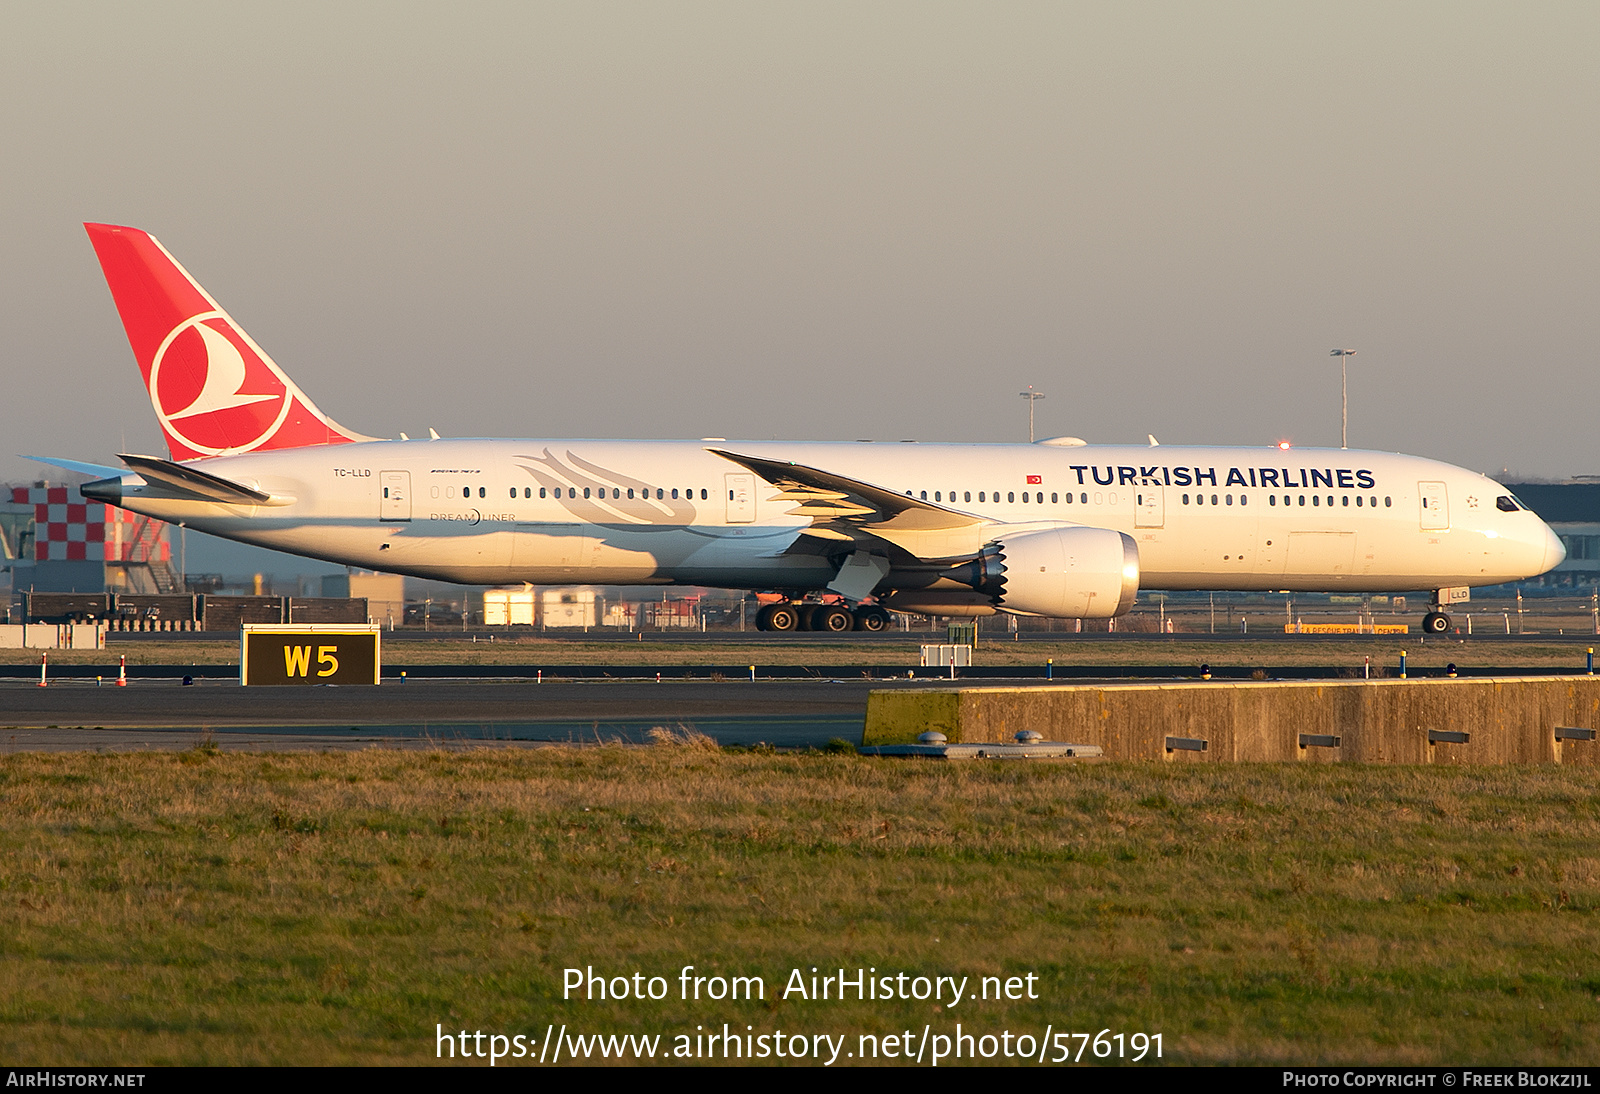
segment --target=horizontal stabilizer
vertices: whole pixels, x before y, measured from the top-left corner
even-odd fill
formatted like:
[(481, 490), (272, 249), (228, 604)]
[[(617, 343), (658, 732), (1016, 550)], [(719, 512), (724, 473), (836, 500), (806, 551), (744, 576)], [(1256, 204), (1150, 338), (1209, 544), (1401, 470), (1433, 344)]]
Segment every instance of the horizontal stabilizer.
[(254, 505), (273, 504), (275, 499), (271, 495), (190, 466), (154, 457), (122, 454), (118, 458), (152, 485), (202, 500), (237, 505)]
[(23, 455), (22, 458), (76, 473), (88, 475), (97, 479), (120, 476), (123, 472), (120, 468), (55, 458)]

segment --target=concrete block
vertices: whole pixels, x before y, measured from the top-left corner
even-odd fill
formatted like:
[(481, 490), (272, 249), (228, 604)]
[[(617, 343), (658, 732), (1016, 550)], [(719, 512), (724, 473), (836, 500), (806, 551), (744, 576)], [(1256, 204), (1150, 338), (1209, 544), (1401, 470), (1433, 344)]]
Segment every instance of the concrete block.
[[(1455, 679), (1274, 682), (1208, 682), (1077, 686), (936, 688), (874, 692), (869, 699), (863, 745), (911, 744), (928, 729), (944, 733), (952, 743), (1003, 742), (1024, 731), (1101, 746), (1108, 758), (1198, 762), (1322, 762), (1499, 764), (1570, 763), (1600, 766), (1600, 742), (1555, 739), (1555, 726), (1594, 727), (1600, 724), (1600, 677), (1575, 676)], [(1164, 748), (1168, 737), (1206, 740), (1205, 751)], [(1429, 730), (1469, 734), (1468, 742), (1429, 742)], [(1316, 747), (1300, 748), (1301, 735), (1324, 740)]]

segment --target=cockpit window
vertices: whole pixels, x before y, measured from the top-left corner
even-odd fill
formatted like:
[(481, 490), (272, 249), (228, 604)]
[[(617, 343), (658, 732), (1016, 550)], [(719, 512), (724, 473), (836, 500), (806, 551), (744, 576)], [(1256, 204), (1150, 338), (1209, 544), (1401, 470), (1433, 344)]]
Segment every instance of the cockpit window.
[(1502, 495), (1497, 498), (1496, 503), (1497, 508), (1501, 511), (1508, 512), (1514, 512), (1524, 508), (1513, 496), (1507, 495)]

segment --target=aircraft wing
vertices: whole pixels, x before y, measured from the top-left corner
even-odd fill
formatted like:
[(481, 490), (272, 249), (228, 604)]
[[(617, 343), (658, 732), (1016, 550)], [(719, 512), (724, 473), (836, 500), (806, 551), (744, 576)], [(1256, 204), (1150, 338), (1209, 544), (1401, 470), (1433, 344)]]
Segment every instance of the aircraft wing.
[(869, 549), (873, 538), (895, 545), (919, 559), (928, 561), (968, 556), (982, 546), (993, 520), (932, 503), (877, 485), (802, 464), (711, 448), (712, 452), (748, 469), (778, 489), (771, 501), (795, 502), (791, 515), (811, 517), (812, 525), (801, 533), (816, 539), (858, 543)]

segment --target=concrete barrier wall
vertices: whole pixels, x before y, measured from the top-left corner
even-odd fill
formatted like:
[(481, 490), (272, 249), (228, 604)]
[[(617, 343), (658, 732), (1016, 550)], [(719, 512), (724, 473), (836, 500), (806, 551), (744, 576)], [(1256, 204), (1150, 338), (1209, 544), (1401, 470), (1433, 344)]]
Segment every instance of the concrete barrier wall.
[[(1037, 731), (1047, 740), (1099, 745), (1108, 758), (1167, 760), (1177, 762), (1258, 761), (1497, 764), (1560, 763), (1600, 766), (1600, 741), (1556, 741), (1555, 727), (1600, 727), (1600, 677), (1563, 677), (1293, 682), (1208, 682), (1085, 686), (937, 688), (872, 692), (869, 701), (863, 745), (911, 743), (923, 732), (937, 729), (953, 743), (1013, 740), (1018, 731)], [(1206, 740), (1206, 751), (1166, 750), (1168, 736)], [(1428, 730), (1470, 733), (1469, 743), (1428, 743)], [(1339, 747), (1299, 747), (1300, 734), (1340, 737)]]

